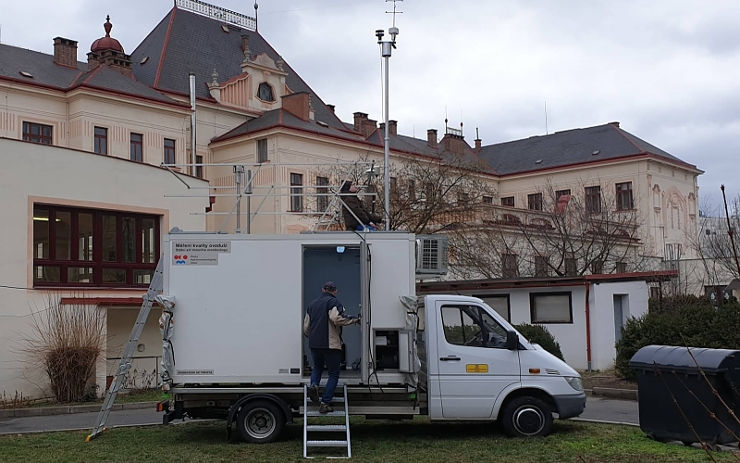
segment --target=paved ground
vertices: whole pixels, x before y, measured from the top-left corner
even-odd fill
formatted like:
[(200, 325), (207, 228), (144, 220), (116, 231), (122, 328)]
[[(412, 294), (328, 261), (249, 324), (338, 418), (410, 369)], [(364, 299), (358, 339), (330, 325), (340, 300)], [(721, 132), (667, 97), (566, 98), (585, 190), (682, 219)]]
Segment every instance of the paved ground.
[[(41, 416), (14, 418), (0, 418), (0, 434), (12, 434), (69, 430), (89, 430), (95, 423), (98, 413), (96, 412), (47, 416)], [(589, 397), (585, 412), (577, 419), (638, 425), (638, 407), (635, 401)], [(121, 426), (161, 424), (163, 416), (152, 408), (138, 409), (116, 410), (112, 411), (106, 424), (109, 428)]]

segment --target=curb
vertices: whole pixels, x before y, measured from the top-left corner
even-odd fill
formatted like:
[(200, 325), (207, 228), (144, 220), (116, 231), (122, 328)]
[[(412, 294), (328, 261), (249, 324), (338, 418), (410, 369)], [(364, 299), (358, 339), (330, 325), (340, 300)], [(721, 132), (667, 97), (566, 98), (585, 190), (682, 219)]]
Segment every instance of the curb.
[(587, 390), (593, 396), (625, 400), (631, 400), (638, 401), (638, 391), (633, 389), (620, 389), (616, 388), (596, 387), (591, 388), (593, 389)]
[[(102, 405), (103, 404), (79, 405), (60, 406), (44, 407), (26, 408), (4, 409), (0, 409), (0, 419), (5, 418), (14, 418), (38, 416), (44, 416), (95, 412), (100, 411)], [(111, 409), (112, 411), (116, 410), (154, 408), (158, 402), (133, 402), (131, 403), (114, 404)]]

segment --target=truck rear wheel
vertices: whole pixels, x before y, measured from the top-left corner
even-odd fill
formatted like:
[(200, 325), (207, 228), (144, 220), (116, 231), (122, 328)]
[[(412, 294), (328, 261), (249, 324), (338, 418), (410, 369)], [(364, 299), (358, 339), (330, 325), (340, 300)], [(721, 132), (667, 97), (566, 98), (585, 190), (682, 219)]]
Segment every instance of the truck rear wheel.
[(530, 396), (525, 396), (512, 399), (504, 408), (501, 418), (501, 424), (507, 434), (513, 437), (521, 437), (544, 436), (551, 432), (553, 422), (552, 411), (548, 405), (540, 399)]
[(285, 419), (281, 410), (276, 404), (267, 400), (257, 400), (247, 403), (243, 406), (237, 416), (237, 423), (240, 436), (244, 441), (252, 443), (267, 443), (272, 442), (277, 439), (283, 428), (285, 423)]

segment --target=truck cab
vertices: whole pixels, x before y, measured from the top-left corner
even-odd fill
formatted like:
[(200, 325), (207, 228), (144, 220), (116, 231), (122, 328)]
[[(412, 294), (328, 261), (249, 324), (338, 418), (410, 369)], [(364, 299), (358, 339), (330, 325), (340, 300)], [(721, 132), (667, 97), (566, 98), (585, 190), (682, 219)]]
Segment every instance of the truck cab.
[(423, 307), (420, 311), (419, 337), (425, 347), (422, 364), (428, 395), (429, 417), (434, 420), (499, 420), (508, 434), (520, 436), (544, 435), (548, 433), (552, 425), (552, 412), (557, 412), (561, 419), (579, 415), (585, 407), (586, 397), (581, 384), (580, 375), (563, 361), (528, 341), (494, 310), (478, 298), (452, 295), (430, 295), (425, 297)]

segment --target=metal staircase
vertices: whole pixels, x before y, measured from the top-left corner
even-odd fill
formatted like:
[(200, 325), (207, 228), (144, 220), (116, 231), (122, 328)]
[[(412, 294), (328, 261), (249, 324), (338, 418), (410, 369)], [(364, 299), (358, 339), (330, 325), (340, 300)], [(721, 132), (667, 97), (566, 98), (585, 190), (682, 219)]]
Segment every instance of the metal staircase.
[[(321, 414), (318, 410), (318, 406), (308, 400), (307, 385), (304, 384), (303, 390), (304, 394), (303, 407), (303, 458), (315, 458), (308, 455), (309, 448), (344, 448), (346, 451), (346, 455), (336, 456), (327, 456), (327, 458), (351, 458), (351, 452), (350, 431), (347, 394), (347, 386), (343, 384), (342, 389), (343, 392), (341, 397), (335, 396), (332, 402), (332, 407), (340, 406), (344, 409)], [(309, 433), (316, 434), (321, 434), (322, 436), (333, 435), (339, 437), (338, 433), (342, 433), (341, 438), (333, 439), (323, 439), (309, 438)], [(324, 420), (319, 420), (319, 418), (328, 417), (341, 417), (344, 416), (344, 424), (338, 423), (328, 423)]]

